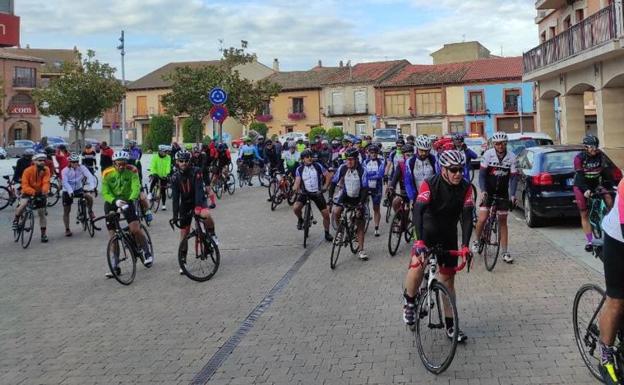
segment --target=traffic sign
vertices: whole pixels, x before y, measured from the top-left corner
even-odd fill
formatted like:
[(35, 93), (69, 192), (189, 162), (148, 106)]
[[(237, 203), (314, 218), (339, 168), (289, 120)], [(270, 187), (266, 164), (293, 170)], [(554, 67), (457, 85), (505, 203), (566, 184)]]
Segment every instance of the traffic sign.
[(229, 112), (226, 106), (224, 105), (214, 105), (211, 109), (210, 111), (210, 115), (212, 119), (221, 123), (229, 116)]
[(228, 96), (226, 92), (222, 89), (218, 87), (215, 87), (210, 91), (209, 96), (210, 101), (215, 105), (225, 104), (227, 100)]

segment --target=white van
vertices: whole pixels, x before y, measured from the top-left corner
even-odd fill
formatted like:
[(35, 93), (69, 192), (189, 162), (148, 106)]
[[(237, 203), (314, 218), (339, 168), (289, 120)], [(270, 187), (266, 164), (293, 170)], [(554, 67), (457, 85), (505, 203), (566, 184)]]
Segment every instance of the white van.
[(396, 141), (398, 138), (399, 133), (398, 129), (394, 128), (383, 128), (374, 130), (373, 139), (373, 143), (381, 144), (382, 152), (389, 152), (395, 145)]

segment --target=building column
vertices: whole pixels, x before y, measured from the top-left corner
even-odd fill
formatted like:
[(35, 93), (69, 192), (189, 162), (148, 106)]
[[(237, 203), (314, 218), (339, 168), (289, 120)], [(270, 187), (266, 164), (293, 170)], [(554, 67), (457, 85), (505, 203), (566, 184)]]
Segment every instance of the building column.
[(580, 144), (585, 134), (585, 125), (584, 102), (583, 94), (578, 95), (569, 95), (560, 97), (561, 115), (560, 114), (561, 124), (561, 144)]
[(621, 127), (624, 120), (624, 88), (604, 88), (595, 92), (595, 97), (597, 121), (597, 132), (601, 146), (612, 159), (619, 167), (624, 167), (624, 132)]
[(537, 102), (536, 127), (536, 131), (544, 133), (548, 135), (556, 141), (557, 140), (555, 122), (555, 116), (554, 99), (538, 99)]

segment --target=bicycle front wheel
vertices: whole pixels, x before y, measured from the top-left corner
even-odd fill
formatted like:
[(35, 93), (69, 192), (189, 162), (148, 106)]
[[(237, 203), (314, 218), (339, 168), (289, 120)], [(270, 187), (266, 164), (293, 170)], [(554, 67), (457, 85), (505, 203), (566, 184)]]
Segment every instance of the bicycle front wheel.
[(153, 213), (157, 212), (160, 206), (161, 200), (160, 188), (157, 183), (151, 190), (151, 193), (150, 208)]
[[(220, 263), (220, 253), (218, 247), (214, 242), (210, 236), (197, 236), (196, 232), (191, 232), (181, 241), (178, 252), (178, 259), (179, 265), (184, 274), (192, 280), (199, 282), (203, 282), (212, 278), (217, 271)], [(194, 252), (189, 254), (189, 245)]]
[(386, 206), (385, 221), (387, 223), (389, 223), (392, 211), (392, 201), (389, 201), (389, 203), (387, 207)]
[(220, 200), (222, 198), (224, 186), (223, 187), (223, 182), (221, 178), (220, 179), (219, 177), (215, 183), (214, 189), (213, 189), (218, 200), (219, 199)]
[(227, 190), (230, 195), (233, 195), (235, 191), (236, 187), (236, 183), (234, 175), (230, 173), (228, 176), (226, 184), (227, 186)]
[(0, 210), (1, 210), (8, 206), (11, 202), (11, 194), (9, 190), (6, 186), (0, 186)]
[(401, 215), (400, 211), (393, 216), (392, 221), (390, 225), (390, 230), (388, 234), (388, 250), (391, 256), (395, 256), (399, 247), (401, 240), (403, 231), (402, 230)]
[(30, 244), (33, 236), (34, 230), (34, 216), (33, 211), (27, 209), (22, 216), (21, 231), (22, 232), (21, 237), (21, 245), (25, 250)]
[(483, 234), (484, 239), (483, 248), (483, 254), (485, 266), (488, 271), (492, 271), (496, 265), (500, 250), (500, 231), (498, 231), (497, 220), (493, 220), (495, 221), (483, 231), (490, 229)]
[(50, 189), (47, 196), (47, 207), (52, 207), (59, 201), (60, 197), (60, 191), (59, 186), (55, 183), (50, 183)]
[(331, 253), (330, 258), (330, 269), (334, 270), (336, 266), (340, 253), (341, 249), (344, 244), (344, 237), (346, 236), (345, 231), (345, 227), (342, 223), (338, 226), (338, 230), (337, 230), (333, 240)]
[(573, 304), (573, 324), (576, 343), (583, 360), (593, 376), (601, 382), (602, 378), (598, 368), (601, 358), (599, 346), (599, 329), (598, 325), (601, 309), (606, 297), (604, 290), (598, 286), (593, 284), (585, 284), (576, 293)]
[(136, 257), (131, 246), (128, 243), (125, 238), (114, 235), (109, 241), (107, 248), (107, 260), (109, 268), (114, 278), (123, 285), (130, 285), (134, 280), (136, 273)]
[(305, 207), (304, 214), (304, 225), (303, 223), (304, 238), (303, 245), (305, 249), (307, 246), (307, 239), (309, 236), (309, 229), (311, 225), (311, 207), (310, 202), (308, 202)]
[[(448, 289), (441, 282), (434, 281), (429, 289), (421, 296), (416, 308), (416, 320), (415, 337), (420, 358), (427, 370), (435, 374), (440, 374), (448, 368), (454, 357), (457, 345), (458, 317), (456, 304)], [(453, 335), (448, 336), (445, 318), (454, 318)]]

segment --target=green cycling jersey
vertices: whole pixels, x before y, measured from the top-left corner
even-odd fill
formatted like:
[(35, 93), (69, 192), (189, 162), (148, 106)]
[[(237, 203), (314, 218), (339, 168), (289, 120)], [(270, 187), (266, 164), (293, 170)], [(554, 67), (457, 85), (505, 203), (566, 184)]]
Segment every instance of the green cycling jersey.
[(135, 201), (139, 198), (140, 190), (140, 183), (138, 171), (133, 165), (127, 165), (122, 169), (118, 170), (114, 167), (109, 167), (103, 172), (102, 185), (102, 195), (105, 202), (113, 204), (117, 200), (122, 200), (128, 202)]

